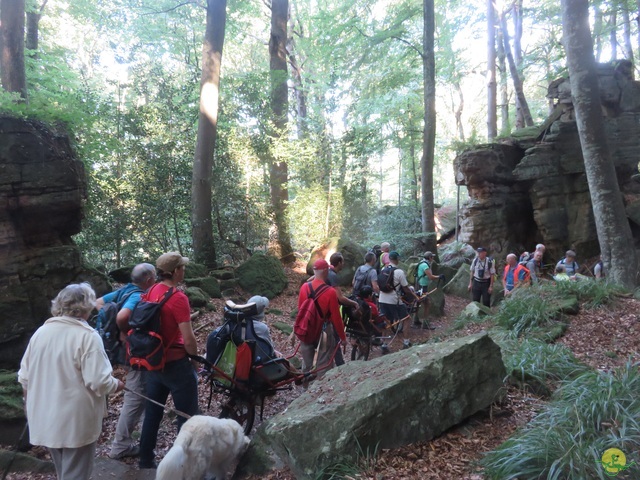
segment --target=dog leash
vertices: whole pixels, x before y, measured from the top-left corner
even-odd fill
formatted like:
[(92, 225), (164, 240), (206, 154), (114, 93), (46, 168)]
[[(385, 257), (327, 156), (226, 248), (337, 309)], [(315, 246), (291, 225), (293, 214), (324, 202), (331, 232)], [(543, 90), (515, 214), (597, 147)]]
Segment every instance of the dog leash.
[(125, 386), (124, 390), (140, 397), (156, 405), (161, 407), (165, 410), (172, 412), (188, 420), (191, 416), (181, 411), (174, 408), (169, 407), (146, 396), (129, 388)]

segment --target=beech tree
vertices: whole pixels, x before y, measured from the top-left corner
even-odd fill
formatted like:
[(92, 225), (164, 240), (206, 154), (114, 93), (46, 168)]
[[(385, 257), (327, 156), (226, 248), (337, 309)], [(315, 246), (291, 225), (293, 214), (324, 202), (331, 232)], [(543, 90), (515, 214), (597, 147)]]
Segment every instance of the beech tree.
[(194, 256), (197, 261), (212, 267), (216, 266), (216, 257), (213, 234), (212, 209), (212, 167), (216, 144), (220, 82), (220, 71), (225, 32), (226, 16), (226, 0), (207, 0), (207, 9), (206, 26), (203, 47), (202, 74), (200, 92), (200, 105), (198, 121), (198, 128), (192, 178), (192, 229)]
[(435, 25), (434, 0), (423, 0), (423, 47), (422, 55), (423, 67), (424, 111), (423, 150), (421, 169), (422, 198), (421, 202), (422, 222), (422, 233), (435, 232), (434, 211), (433, 179), (436, 124), (436, 110), (435, 103), (436, 99), (435, 76), (435, 56), (434, 47)]
[(626, 216), (613, 162), (609, 151), (601, 108), (599, 89), (592, 39), (589, 29), (588, 0), (562, 0), (562, 13), (564, 38), (573, 102), (593, 209), (602, 258), (612, 280), (629, 288), (635, 288), (637, 272), (637, 259), (630, 227)]
[(496, 71), (496, 18), (493, 0), (487, 0), (487, 96), (487, 123), (488, 131), (487, 135), (489, 140), (494, 139), (497, 135), (497, 94)]
[(9, 92), (19, 93), (22, 98), (26, 100), (27, 96), (24, 54), (25, 12), (25, 0), (0, 0), (0, 80), (4, 89)]
[[(287, 52), (286, 48), (287, 38), (288, 0), (273, 0), (271, 6), (271, 31), (269, 44), (270, 64), (270, 77), (271, 91), (270, 100), (273, 129), (271, 133), (274, 141), (280, 139), (287, 127), (288, 101), (287, 72)], [(288, 201), (288, 168), (286, 159), (271, 150), (269, 157), (270, 187), (272, 204), (274, 215), (274, 222), (270, 231), (269, 248), (282, 262), (289, 262), (294, 260), (286, 212)]]

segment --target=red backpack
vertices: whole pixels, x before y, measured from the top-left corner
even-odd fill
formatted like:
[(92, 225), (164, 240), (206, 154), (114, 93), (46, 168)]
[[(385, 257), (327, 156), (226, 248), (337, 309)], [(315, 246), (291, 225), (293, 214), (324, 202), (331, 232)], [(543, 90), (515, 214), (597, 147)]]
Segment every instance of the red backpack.
[(294, 332), (300, 341), (307, 344), (313, 344), (317, 342), (320, 336), (325, 318), (316, 300), (322, 293), (330, 288), (327, 284), (323, 284), (315, 292), (310, 281), (307, 284), (308, 289), (307, 298), (303, 302), (300, 307), (297, 314), (294, 325)]

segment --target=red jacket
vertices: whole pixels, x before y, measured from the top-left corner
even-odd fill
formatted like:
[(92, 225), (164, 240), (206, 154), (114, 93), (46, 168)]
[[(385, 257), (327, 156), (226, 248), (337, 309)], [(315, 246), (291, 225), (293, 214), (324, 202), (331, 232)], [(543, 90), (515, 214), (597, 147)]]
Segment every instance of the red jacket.
[[(330, 287), (317, 297), (317, 302), (320, 310), (326, 315), (328, 311), (330, 315), (330, 320), (341, 340), (346, 341), (346, 338), (344, 324), (340, 311), (337, 294), (334, 288)], [(309, 290), (305, 283), (300, 290), (298, 304), (298, 310), (303, 302), (308, 298)], [(325, 282), (317, 279), (312, 280), (312, 287), (316, 292)]]

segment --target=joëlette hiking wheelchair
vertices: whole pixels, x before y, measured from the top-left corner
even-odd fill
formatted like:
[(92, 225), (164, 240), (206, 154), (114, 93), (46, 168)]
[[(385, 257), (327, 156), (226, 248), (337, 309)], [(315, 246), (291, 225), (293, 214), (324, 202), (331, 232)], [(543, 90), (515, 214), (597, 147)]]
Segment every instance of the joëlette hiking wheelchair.
[(256, 406), (260, 405), (260, 419), (263, 419), (265, 397), (273, 396), (279, 391), (292, 389), (294, 383), (300, 385), (315, 379), (318, 373), (329, 368), (339, 345), (328, 363), (307, 372), (303, 372), (291, 365), (289, 360), (297, 354), (299, 347), (288, 357), (276, 357), (274, 348), (256, 334), (252, 318), (258, 313), (255, 304), (238, 305), (228, 300), (224, 309), (224, 324), (209, 336), (206, 358), (195, 356), (190, 357), (206, 365), (203, 374), (210, 387), (208, 405), (210, 409), (213, 393), (223, 394), (227, 399), (223, 404), (219, 414), (219, 418), (232, 418), (242, 425), (247, 436), (251, 431), (254, 423)]
[(357, 311), (352, 308), (344, 306), (342, 308), (343, 321), (352, 346), (351, 356), (351, 360), (368, 360), (371, 350), (373, 346), (382, 346), (385, 340), (393, 338), (392, 335), (384, 336), (385, 331), (391, 331), (395, 333), (394, 327), (384, 318), (371, 320), (372, 314), (370, 306), (364, 300), (354, 295), (348, 297), (359, 304), (359, 308)]

